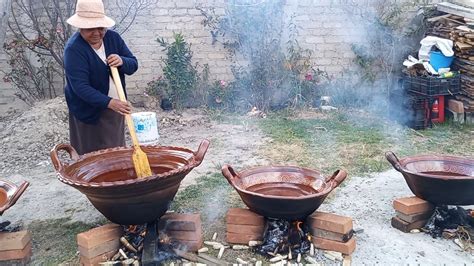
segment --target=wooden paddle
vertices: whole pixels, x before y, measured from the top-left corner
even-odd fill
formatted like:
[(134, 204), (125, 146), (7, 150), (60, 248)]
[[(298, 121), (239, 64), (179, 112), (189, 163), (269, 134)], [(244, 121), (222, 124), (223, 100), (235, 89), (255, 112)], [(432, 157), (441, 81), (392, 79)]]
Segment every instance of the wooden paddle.
[[(142, 178), (147, 177), (152, 175), (152, 173), (148, 159), (147, 155), (141, 149), (138, 142), (133, 121), (131, 115), (127, 114), (125, 117), (126, 123), (128, 127), (131, 137), (133, 143), (134, 149), (132, 156), (133, 165), (138, 178)], [(112, 75), (117, 92), (120, 100), (126, 103), (126, 99), (120, 78), (118, 70), (116, 67), (110, 67), (111, 69)]]

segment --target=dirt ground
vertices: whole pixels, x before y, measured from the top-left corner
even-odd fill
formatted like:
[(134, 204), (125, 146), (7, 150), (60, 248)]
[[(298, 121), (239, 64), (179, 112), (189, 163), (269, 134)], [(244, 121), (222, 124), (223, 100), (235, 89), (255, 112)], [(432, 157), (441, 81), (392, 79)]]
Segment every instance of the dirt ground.
[[(15, 206), (5, 212), (0, 221), (8, 220), (14, 223), (27, 225), (33, 222), (50, 219), (69, 218), (73, 221), (82, 221), (88, 223), (100, 221), (103, 217), (81, 193), (57, 180), (49, 159), (49, 151), (54, 144), (67, 141), (67, 112), (64, 100), (59, 98), (34, 107), (17, 117), (0, 120), (0, 177), (18, 184), (24, 180), (29, 181), (31, 185)], [(415, 264), (428, 265), (439, 264), (453, 265), (474, 264), (474, 256), (463, 251), (451, 241), (442, 239), (434, 239), (425, 234), (404, 234), (390, 227), (390, 219), (394, 214), (391, 203), (397, 197), (412, 195), (401, 175), (393, 170), (364, 177), (351, 176), (322, 206), (321, 210), (331, 211), (338, 214), (351, 216), (354, 220), (355, 228), (364, 230), (357, 237), (357, 248), (352, 257), (354, 265), (369, 264)], [(202, 138), (212, 141), (203, 163), (184, 179), (182, 187), (195, 183), (198, 178), (204, 174), (217, 171), (226, 162), (240, 169), (250, 166), (268, 164), (261, 152), (261, 147), (272, 140), (263, 136), (259, 129), (242, 119), (231, 123), (220, 123), (213, 120), (203, 110), (188, 110), (183, 113), (157, 113), (160, 120), (160, 144), (181, 146), (196, 150)]]

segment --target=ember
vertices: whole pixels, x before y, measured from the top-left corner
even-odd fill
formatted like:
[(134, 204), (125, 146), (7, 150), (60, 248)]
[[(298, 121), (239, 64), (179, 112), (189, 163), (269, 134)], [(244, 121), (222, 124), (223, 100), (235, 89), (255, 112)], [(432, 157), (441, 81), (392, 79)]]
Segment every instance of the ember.
[(267, 218), (265, 231), (263, 237), (263, 244), (255, 247), (255, 251), (265, 256), (269, 255), (274, 256), (278, 254), (288, 254), (288, 256), (296, 258), (299, 254), (303, 254), (309, 251), (311, 246), (309, 230), (303, 221), (291, 221), (280, 219)]

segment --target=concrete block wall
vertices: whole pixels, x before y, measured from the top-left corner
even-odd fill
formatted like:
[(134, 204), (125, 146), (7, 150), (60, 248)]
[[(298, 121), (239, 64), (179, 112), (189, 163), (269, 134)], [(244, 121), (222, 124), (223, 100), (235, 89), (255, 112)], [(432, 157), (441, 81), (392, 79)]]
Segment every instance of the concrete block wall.
[[(218, 14), (224, 14), (225, 5), (240, 1), (222, 0), (182, 0), (178, 1), (170, 0), (159, 0), (156, 5), (151, 6), (137, 17), (133, 25), (123, 36), (130, 49), (138, 58), (140, 67), (136, 74), (128, 78), (127, 84), (131, 94), (139, 94), (143, 93), (147, 83), (162, 74), (162, 64), (161, 59), (164, 55), (162, 48), (156, 40), (157, 37), (162, 37), (169, 42), (174, 32), (181, 32), (192, 47), (194, 61), (200, 65), (209, 64), (211, 79), (222, 79), (229, 80), (233, 78), (230, 69), (231, 64), (229, 56), (225, 49), (218, 43), (212, 46), (212, 39), (209, 31), (201, 23), (203, 18), (197, 6), (204, 8), (214, 8)], [(352, 10), (353, 1), (345, 0), (286, 0), (285, 5), (285, 12), (288, 18), (294, 15), (293, 22), (297, 25), (298, 35), (297, 39), (302, 47), (313, 50), (314, 63), (320, 69), (326, 71), (330, 74), (336, 75), (345, 69), (354, 66), (353, 60), (355, 56), (351, 50), (351, 43), (363, 43), (366, 39), (365, 33), (367, 29), (365, 25), (354, 16), (350, 17), (348, 15)], [(11, 84), (6, 84), (0, 78), (0, 103), (5, 101), (5, 95), (12, 95), (13, 90)], [(105, 0), (107, 14), (114, 18), (114, 1)], [(7, 68), (5, 55), (0, 50), (0, 65), (2, 69)], [(6, 27), (1, 23), (0, 36), (6, 31)], [(373, 1), (366, 0), (363, 4), (370, 8)], [(0, 7), (3, 2), (10, 0), (0, 0)]]

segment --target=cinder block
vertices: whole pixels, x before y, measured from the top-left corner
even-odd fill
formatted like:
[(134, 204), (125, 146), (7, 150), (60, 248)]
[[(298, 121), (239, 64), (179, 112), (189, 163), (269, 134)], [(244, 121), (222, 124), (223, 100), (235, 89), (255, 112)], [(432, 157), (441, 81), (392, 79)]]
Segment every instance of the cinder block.
[(24, 260), (31, 256), (32, 251), (32, 247), (31, 240), (23, 249), (13, 250), (8, 250), (0, 251), (0, 261), (5, 261), (20, 260)]
[(344, 234), (329, 231), (317, 228), (312, 228), (310, 231), (312, 236), (317, 238), (321, 238), (340, 242), (346, 242), (348, 241), (352, 238), (353, 234), (353, 230), (350, 230), (348, 233)]
[(448, 109), (454, 112), (459, 113), (464, 113), (464, 106), (463, 102), (457, 100), (451, 99), (449, 99), (448, 102)]
[(226, 224), (248, 225), (253, 225), (264, 226), (265, 224), (265, 218), (262, 216), (251, 211), (247, 209), (241, 208), (232, 208), (228, 210), (226, 217)]
[(247, 245), (249, 241), (256, 240), (254, 241), (259, 241), (263, 240), (263, 234), (258, 234), (248, 235), (236, 233), (231, 233), (227, 232), (226, 235), (226, 242), (232, 244), (243, 244)]
[(409, 215), (404, 214), (398, 211), (396, 211), (396, 217), (408, 223), (411, 223), (423, 220), (428, 220), (426, 219), (430, 218), (433, 213), (433, 211), (429, 211), (420, 213), (417, 213)]
[(356, 242), (354, 237), (353, 237), (345, 243), (326, 239), (322, 238), (315, 238), (317, 237), (311, 239), (313, 243), (316, 248), (321, 249), (339, 252), (344, 254), (349, 255), (353, 253), (356, 247)]
[(23, 231), (13, 232), (1, 232), (0, 235), (0, 251), (13, 250), (21, 250), (25, 248), (27, 244), (31, 241), (31, 235), (28, 231), (24, 230)]
[(226, 231), (230, 233), (238, 233), (246, 235), (263, 235), (264, 231), (264, 225), (241, 225), (231, 224), (227, 224), (226, 227)]
[(98, 263), (105, 262), (113, 257), (117, 252), (118, 251), (111, 251), (106, 253), (105, 253), (93, 258), (88, 258), (84, 256), (80, 256), (80, 264), (83, 266), (96, 266), (100, 264)]
[(397, 199), (393, 202), (393, 206), (395, 210), (401, 213), (406, 215), (410, 215), (418, 213), (428, 212), (433, 210), (434, 209), (434, 205), (429, 202), (419, 198), (415, 196), (411, 197), (408, 197)]
[(200, 214), (186, 214), (172, 213), (168, 213), (161, 217), (158, 226), (159, 230), (176, 231), (195, 231), (199, 228), (201, 228), (201, 221)]
[[(123, 229), (120, 225), (114, 224), (107, 224), (102, 226), (94, 228), (88, 231), (81, 233), (77, 235), (77, 242), (79, 246), (83, 247), (84, 250), (92, 249), (104, 243), (111, 242), (109, 241), (114, 240), (119, 241), (119, 239), (123, 234)], [(107, 252), (107, 250), (103, 252), (96, 255), (98, 255)]]
[(108, 241), (108, 242), (103, 243), (88, 249), (82, 246), (78, 246), (78, 249), (81, 256), (91, 259), (106, 253), (111, 252), (117, 252), (121, 245), (121, 244), (118, 237), (117, 239), (113, 239)]
[(397, 217), (393, 217), (391, 221), (391, 226), (405, 233), (409, 233), (411, 230), (415, 229), (419, 229), (423, 227), (427, 223), (428, 219), (424, 220), (417, 221), (412, 223), (408, 223), (404, 221)]
[(328, 231), (342, 234), (346, 234), (350, 232), (353, 228), (353, 223), (352, 218), (338, 215), (330, 213), (321, 212), (317, 211), (311, 215), (307, 218), (308, 227), (313, 228), (322, 229)]

